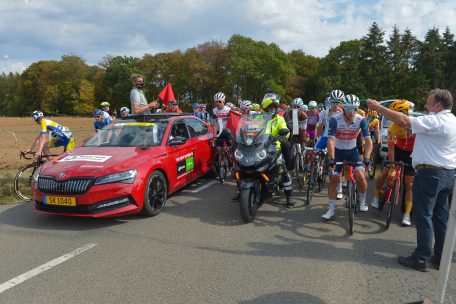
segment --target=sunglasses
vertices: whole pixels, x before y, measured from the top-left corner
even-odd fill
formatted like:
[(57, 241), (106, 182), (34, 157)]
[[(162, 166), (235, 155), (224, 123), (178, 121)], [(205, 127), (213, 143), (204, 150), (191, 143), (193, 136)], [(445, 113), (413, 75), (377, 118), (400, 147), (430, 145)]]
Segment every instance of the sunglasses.
[(345, 111), (348, 112), (355, 112), (359, 109), (358, 108), (346, 107), (345, 107)]
[(95, 116), (96, 120), (97, 119), (101, 118), (101, 116)]
[(223, 101), (219, 100), (217, 100), (216, 103), (223, 103)]

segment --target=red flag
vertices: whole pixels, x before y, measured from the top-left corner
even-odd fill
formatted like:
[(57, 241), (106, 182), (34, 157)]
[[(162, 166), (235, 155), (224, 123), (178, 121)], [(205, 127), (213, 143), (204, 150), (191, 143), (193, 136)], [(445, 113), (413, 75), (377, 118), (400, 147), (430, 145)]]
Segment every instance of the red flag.
[(163, 103), (166, 107), (169, 101), (174, 101), (176, 100), (174, 96), (172, 88), (170, 83), (168, 83), (163, 90), (159, 93), (158, 97), (163, 100)]

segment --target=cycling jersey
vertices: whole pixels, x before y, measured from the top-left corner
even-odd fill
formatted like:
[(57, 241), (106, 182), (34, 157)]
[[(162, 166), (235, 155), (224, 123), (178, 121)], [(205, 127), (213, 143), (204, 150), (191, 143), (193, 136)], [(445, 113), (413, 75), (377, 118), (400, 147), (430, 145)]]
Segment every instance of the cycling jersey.
[(216, 108), (213, 109), (213, 113), (214, 117), (216, 120), (218, 133), (219, 133), (225, 128), (226, 128), (228, 118), (230, 114), (231, 109), (229, 107), (225, 106), (222, 109)]
[(42, 120), (41, 118), (41, 134), (45, 134), (49, 133), (52, 137), (63, 140), (63, 141), (67, 141), (72, 137), (72, 133), (71, 132), (67, 127), (60, 125), (57, 123), (51, 120), (43, 118)]
[[(319, 124), (323, 126), (324, 128), (324, 132), (322, 135), (322, 137), (327, 137), (328, 135), (329, 125), (329, 121), (328, 117), (329, 115), (330, 109), (326, 109), (326, 110), (319, 114)], [(336, 108), (329, 118), (334, 116), (339, 113), (342, 113), (342, 110), (338, 108)]]
[(370, 138), (370, 134), (368, 130), (368, 125), (366, 119), (360, 115), (356, 114), (353, 121), (350, 125), (347, 125), (344, 114), (343, 113), (339, 113), (329, 118), (329, 124), (328, 137), (334, 137), (335, 148), (341, 150), (350, 150), (356, 147), (356, 140), (360, 130), (364, 138)]
[(376, 118), (372, 118), (374, 119), (370, 119), (368, 125), (369, 131), (373, 131), (374, 129), (379, 128), (380, 124), (379, 120)]
[(311, 139), (314, 139), (316, 136), (317, 130), (317, 126), (319, 119), (319, 114), (317, 111), (313, 114), (310, 113), (312, 112), (308, 112), (307, 115), (307, 137)]
[(415, 134), (412, 134), (410, 129), (409, 128), (401, 127), (396, 124), (393, 123), (388, 129), (388, 145), (393, 145), (393, 144), (400, 149), (405, 151), (409, 151), (409, 152), (413, 151), (413, 148), (415, 140)]

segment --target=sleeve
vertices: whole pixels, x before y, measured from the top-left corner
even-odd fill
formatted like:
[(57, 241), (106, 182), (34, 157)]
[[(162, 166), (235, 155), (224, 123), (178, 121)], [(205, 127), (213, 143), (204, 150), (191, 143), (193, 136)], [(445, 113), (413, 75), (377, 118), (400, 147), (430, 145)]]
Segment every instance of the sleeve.
[(42, 119), (41, 122), (41, 130), (40, 134), (46, 134), (47, 132), (47, 123), (46, 119)]
[(132, 89), (130, 93), (130, 101), (133, 106), (134, 103), (138, 103), (139, 105), (140, 99), (140, 95), (138, 90)]
[(335, 137), (337, 128), (337, 122), (335, 118), (333, 117), (332, 116), (329, 120), (329, 126), (328, 133), (328, 137)]
[(323, 112), (319, 114), (318, 118), (318, 122), (319, 124), (323, 124), (324, 123), (323, 119), (324, 121), (324, 115), (325, 117), (324, 112)]
[(439, 134), (443, 132), (443, 126), (442, 124), (435, 115), (427, 115), (423, 116), (417, 117), (412, 117), (411, 120), (411, 124), (412, 134), (417, 134), (421, 133), (428, 134)]
[(364, 118), (363, 118), (360, 123), (361, 133), (364, 138), (370, 138), (370, 132), (369, 132), (367, 120)]

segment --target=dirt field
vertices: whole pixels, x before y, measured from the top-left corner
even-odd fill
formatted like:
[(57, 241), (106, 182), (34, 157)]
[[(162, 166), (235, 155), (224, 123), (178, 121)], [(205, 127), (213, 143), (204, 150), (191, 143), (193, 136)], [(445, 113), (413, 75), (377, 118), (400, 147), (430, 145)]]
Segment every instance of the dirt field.
[[(30, 117), (23, 117), (19, 118), (0, 118), (0, 170), (9, 169), (15, 170), (29, 161), (19, 159), (19, 155), (20, 151), (30, 147), (34, 139), (39, 135), (40, 129), (39, 125), (34, 122)], [(87, 138), (94, 134), (93, 123), (93, 118), (58, 117), (48, 117), (52, 120), (69, 128), (73, 133), (76, 142), (76, 146), (78, 146)], [(63, 148), (55, 148), (50, 150), (57, 154), (63, 152)]]

